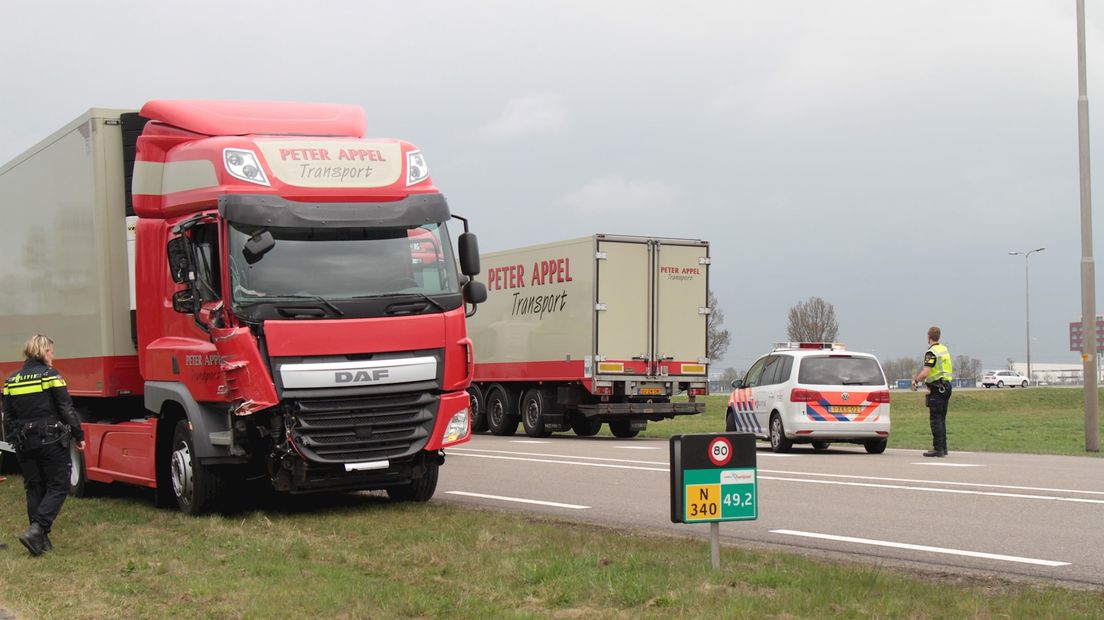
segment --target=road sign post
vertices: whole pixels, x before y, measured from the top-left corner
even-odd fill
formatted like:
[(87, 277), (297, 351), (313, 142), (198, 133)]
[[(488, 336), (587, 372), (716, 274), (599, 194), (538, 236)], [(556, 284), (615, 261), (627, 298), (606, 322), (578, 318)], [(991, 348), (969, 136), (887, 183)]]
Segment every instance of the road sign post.
[(758, 518), (757, 479), (755, 437), (749, 433), (675, 435), (670, 439), (671, 487), (671, 520), (676, 523), (710, 523), (711, 559), (714, 568), (719, 568), (719, 523), (723, 521), (754, 520)]

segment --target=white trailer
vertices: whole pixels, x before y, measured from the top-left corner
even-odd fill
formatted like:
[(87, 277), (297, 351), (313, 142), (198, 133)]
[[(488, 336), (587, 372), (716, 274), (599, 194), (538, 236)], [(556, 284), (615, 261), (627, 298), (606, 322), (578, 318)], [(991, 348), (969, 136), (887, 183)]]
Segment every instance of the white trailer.
[[(488, 288), (488, 299), (468, 322), (475, 353), (475, 379), (471, 391), (475, 429), (506, 436), (516, 432), (519, 420), (530, 437), (571, 429), (583, 437), (597, 433), (604, 421), (618, 437), (634, 437), (651, 421), (704, 411), (704, 404), (693, 400), (706, 393), (708, 382), (707, 336), (709, 255), (708, 241), (596, 234), (588, 237), (487, 254), (480, 257)], [(686, 392), (691, 402), (671, 403), (671, 397)]]

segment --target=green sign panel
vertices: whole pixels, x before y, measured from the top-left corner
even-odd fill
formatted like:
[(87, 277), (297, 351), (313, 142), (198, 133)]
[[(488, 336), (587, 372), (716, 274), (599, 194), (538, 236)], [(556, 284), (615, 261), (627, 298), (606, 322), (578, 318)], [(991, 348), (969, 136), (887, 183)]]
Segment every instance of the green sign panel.
[(755, 468), (741, 468), (739, 469), (709, 469), (684, 471), (684, 495), (685, 501), (683, 523), (701, 522), (741, 520), (753, 520), (757, 518), (757, 473)]

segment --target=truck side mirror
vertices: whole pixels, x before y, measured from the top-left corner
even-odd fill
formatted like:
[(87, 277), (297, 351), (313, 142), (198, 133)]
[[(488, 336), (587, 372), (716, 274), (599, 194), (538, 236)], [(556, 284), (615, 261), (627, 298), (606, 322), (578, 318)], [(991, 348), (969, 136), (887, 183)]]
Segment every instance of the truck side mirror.
[(465, 303), (473, 304), (473, 305), (482, 303), (486, 301), (488, 295), (486, 287), (483, 283), (473, 280), (471, 280), (464, 285), (462, 291)]
[(480, 271), (480, 264), (477, 238), (474, 233), (464, 232), (459, 237), (459, 254), (461, 273), (465, 275), (472, 276), (477, 275)]
[(181, 236), (170, 240), (167, 245), (168, 259), (168, 263), (172, 280), (178, 284), (184, 283), (187, 279), (188, 274), (190, 270), (190, 262), (188, 256), (185, 237)]
[(187, 288), (174, 293), (172, 297), (172, 304), (173, 310), (179, 313), (192, 314), (195, 312), (195, 296), (192, 288)]
[(257, 262), (268, 252), (275, 246), (275, 240), (272, 234), (266, 229), (262, 229), (250, 237), (244, 245), (243, 254), (248, 264), (253, 264)]

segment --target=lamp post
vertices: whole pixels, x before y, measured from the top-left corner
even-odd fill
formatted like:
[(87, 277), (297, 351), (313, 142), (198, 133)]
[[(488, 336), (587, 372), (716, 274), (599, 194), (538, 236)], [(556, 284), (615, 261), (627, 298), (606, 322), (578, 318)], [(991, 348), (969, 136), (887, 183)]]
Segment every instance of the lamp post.
[(1025, 252), (1008, 252), (1011, 256), (1022, 255), (1025, 260), (1025, 314), (1027, 346), (1026, 351), (1027, 373), (1029, 383), (1033, 383), (1033, 375), (1031, 369), (1030, 346), (1030, 315), (1029, 292), (1029, 264), (1028, 259), (1031, 254), (1043, 251), (1045, 246)]
[(1090, 170), (1085, 23), (1085, 0), (1076, 0), (1077, 55), (1078, 61), (1078, 97), (1077, 101), (1078, 123), (1081, 235), (1082, 352), (1084, 384), (1085, 445), (1088, 452), (1099, 452), (1099, 412), (1097, 370), (1098, 366), (1096, 328), (1095, 264), (1093, 254), (1091, 202), (1091, 174)]

